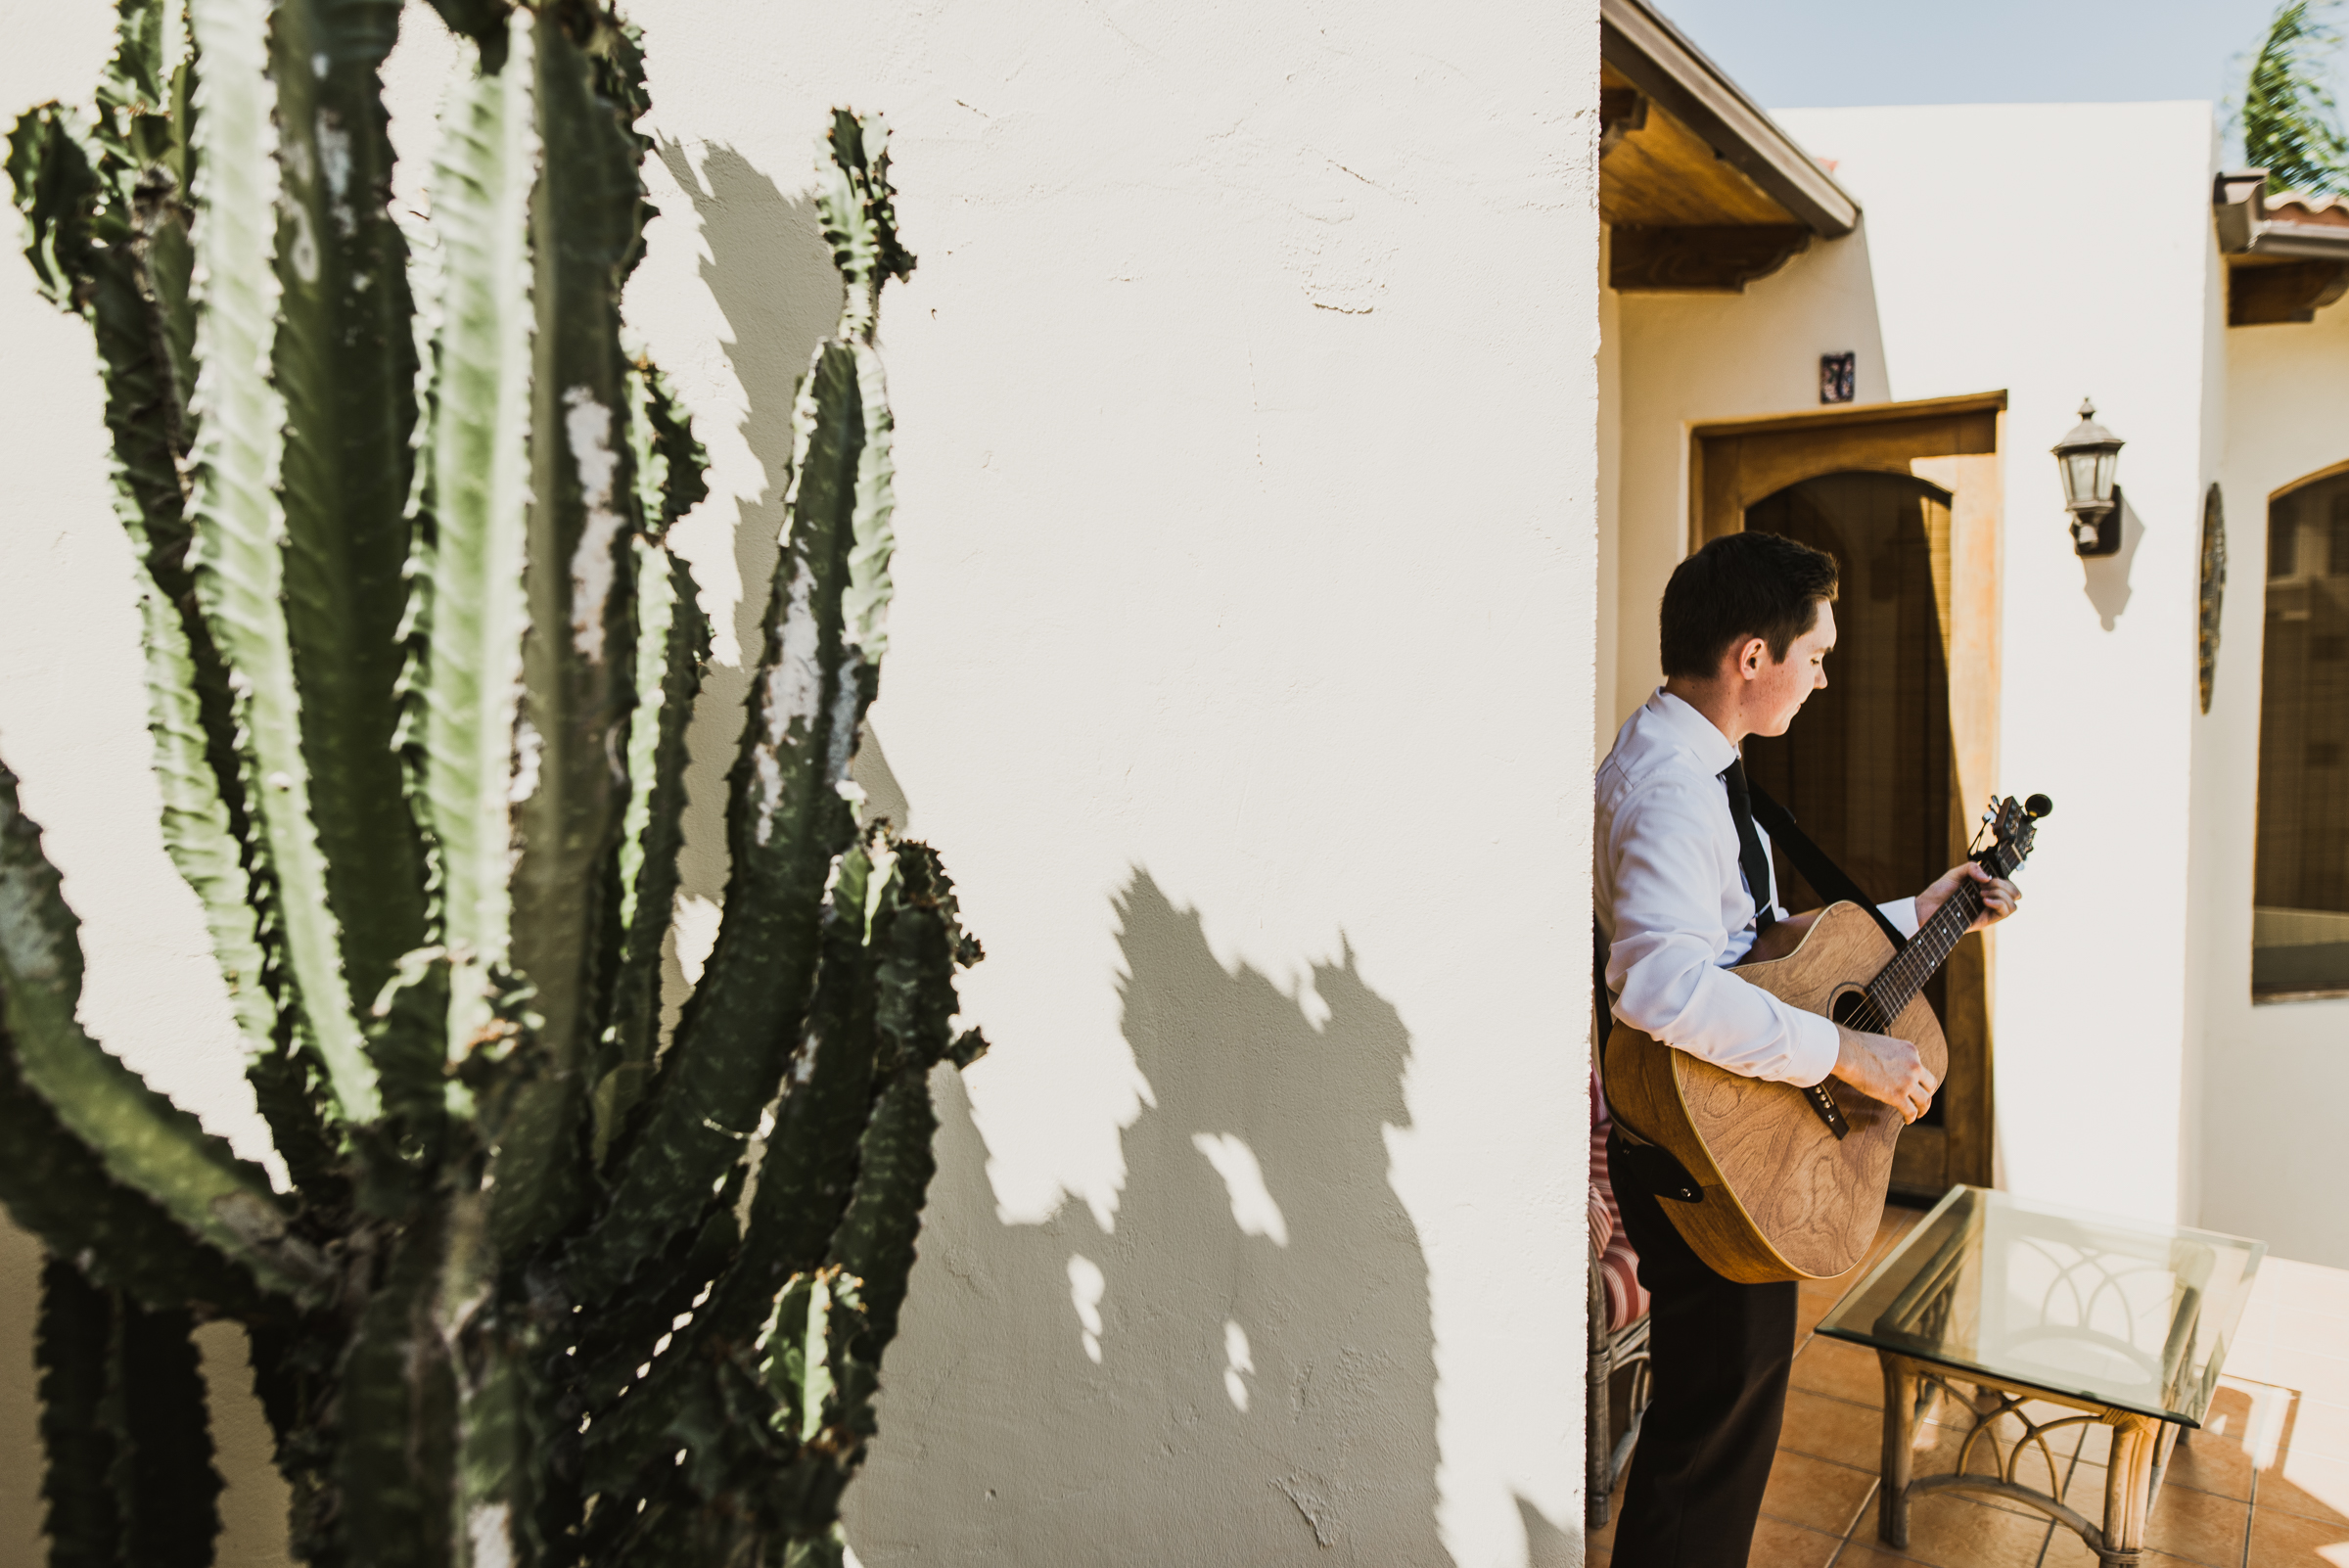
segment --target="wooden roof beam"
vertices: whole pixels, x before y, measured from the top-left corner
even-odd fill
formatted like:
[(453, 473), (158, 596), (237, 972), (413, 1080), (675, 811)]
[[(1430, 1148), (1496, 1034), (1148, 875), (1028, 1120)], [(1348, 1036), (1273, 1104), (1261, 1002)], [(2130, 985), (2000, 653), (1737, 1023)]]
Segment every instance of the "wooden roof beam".
[(2213, 187), (2214, 219), (2220, 249), (2228, 264), (2229, 325), (2239, 326), (2312, 322), (2317, 311), (2349, 294), (2349, 206), (2338, 199), (2269, 192), (2264, 168), (2219, 173)]
[(1639, 0), (1601, 0), (1602, 60), (1713, 147), (1716, 155), (1732, 165), (1818, 236), (1835, 239), (1851, 232), (1861, 215), (1858, 203), (1724, 72), (1670, 23)]

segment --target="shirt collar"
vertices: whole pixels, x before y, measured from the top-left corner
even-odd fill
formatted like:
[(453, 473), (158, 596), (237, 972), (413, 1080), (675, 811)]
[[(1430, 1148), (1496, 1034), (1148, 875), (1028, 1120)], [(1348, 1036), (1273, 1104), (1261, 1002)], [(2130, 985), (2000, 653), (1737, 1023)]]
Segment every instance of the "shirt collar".
[(1659, 686), (1644, 706), (1663, 726), (1672, 739), (1688, 749), (1706, 771), (1717, 773), (1727, 769), (1739, 756), (1737, 750), (1712, 721), (1683, 700)]

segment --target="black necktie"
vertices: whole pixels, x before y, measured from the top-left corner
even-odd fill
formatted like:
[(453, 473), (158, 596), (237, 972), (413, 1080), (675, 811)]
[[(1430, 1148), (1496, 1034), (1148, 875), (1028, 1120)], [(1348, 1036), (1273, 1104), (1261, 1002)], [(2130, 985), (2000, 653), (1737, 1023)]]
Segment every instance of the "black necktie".
[(1739, 844), (1739, 859), (1743, 875), (1756, 907), (1756, 932), (1765, 931), (1775, 922), (1772, 894), (1771, 863), (1754, 825), (1745, 771), (1739, 758), (1722, 773)]

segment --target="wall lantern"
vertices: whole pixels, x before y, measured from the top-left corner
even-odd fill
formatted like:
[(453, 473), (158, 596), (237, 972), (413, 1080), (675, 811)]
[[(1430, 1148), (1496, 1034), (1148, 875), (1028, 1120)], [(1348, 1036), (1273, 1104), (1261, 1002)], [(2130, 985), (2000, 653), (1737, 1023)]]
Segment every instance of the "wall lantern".
[(2094, 420), (2094, 402), (2085, 398), (2080, 409), (2081, 421), (2052, 450), (2058, 459), (2076, 552), (2081, 557), (2109, 556), (2120, 550), (2122, 493), (2115, 484), (2118, 452), (2125, 441)]

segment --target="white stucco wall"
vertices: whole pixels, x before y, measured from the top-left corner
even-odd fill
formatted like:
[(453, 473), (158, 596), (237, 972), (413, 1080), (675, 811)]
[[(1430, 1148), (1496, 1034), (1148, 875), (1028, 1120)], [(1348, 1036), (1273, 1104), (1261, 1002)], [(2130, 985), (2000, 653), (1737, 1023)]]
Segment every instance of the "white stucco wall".
[(1602, 225), (1599, 267), (1598, 321), (1600, 342), (1598, 354), (1597, 490), (1596, 655), (1593, 752), (1602, 759), (1612, 743), (1616, 728), (1624, 620), (1621, 556), (1622, 541), (1623, 405), (1621, 296), (1604, 284), (1611, 231)]
[[(2050, 793), (2057, 807), (2024, 875), (2025, 912), (1998, 937), (1995, 1017), (1998, 1130), (2004, 1174), (2013, 1190), (2115, 1213), (2195, 1220), (2191, 1088), (2199, 1080), (2199, 1029), (2188, 1013), (2188, 806), (2195, 706), (2194, 617), (2201, 490), (2216, 469), (2218, 266), (2208, 209), (2215, 128), (2208, 104), (2175, 103), (1783, 111), (1778, 117), (1865, 205), (1893, 397), (1907, 399), (2006, 388), (2002, 742), (2003, 788)], [(2082, 394), (2094, 395), (2100, 420), (2128, 439), (2118, 475), (2132, 514), (2119, 557), (2084, 564), (2071, 550), (2050, 445), (2073, 425)], [(2058, 170), (2095, 169), (2087, 185)]]
[[(716, 605), (762, 598), (790, 382), (836, 302), (805, 195), (830, 104), (886, 110), (896, 127), (900, 218), (922, 268), (883, 308), (900, 440), (898, 597), (869, 781), (944, 850), (990, 954), (964, 992), (996, 1050), (943, 1099), (942, 1173), (871, 1467), (852, 1494), (852, 1533), (865, 1563), (1570, 1563), (1579, 1559), (1588, 805), (1595, 653), (1595, 6), (1162, 8), (1048, 2), (1022, 11), (903, 3), (774, 14), (708, 0), (646, 0), (661, 206), (628, 312), (677, 377), (715, 459), (713, 500), (682, 528)], [(0, 738), (88, 926), (91, 1023), (232, 1135), (253, 1130), (192, 909), (160, 853), (144, 760), (126, 549), (108, 511), (87, 333), (38, 301), (16, 260), (0, 261)], [(105, 46), (103, 17), (57, 7), (19, 18), (0, 73), (0, 108), (85, 94)], [(29, 1560), (24, 1250), (0, 1287), (0, 1561)], [(402, 46), (404, 105), (429, 102), (439, 47)], [(270, 1554), (266, 1505), (228, 1557)], [(697, 738), (716, 757), (735, 729), (717, 705)], [(250, 1469), (231, 1498), (271, 1501)]]
[(1665, 583), (1688, 546), (1688, 431), (1696, 424), (1819, 408), (1819, 357), (1829, 352), (1856, 352), (1856, 401), (1878, 402), (1890, 397), (1885, 349), (1878, 326), (1867, 221), (1842, 240), (1817, 240), (1778, 271), (1736, 294), (1606, 294), (1619, 340), (1621, 410), (1617, 423), (1619, 461), (1612, 681), (1603, 689), (1612, 708), (1607, 737), (1661, 682), (1656, 616)]
[[(1665, 579), (1686, 547), (1688, 427), (1706, 421), (1815, 408), (1818, 354), (1857, 348), (1860, 402), (2008, 391), (2004, 507), (2002, 787), (2050, 793), (2058, 807), (2027, 870), (2025, 916), (1999, 936), (1995, 1010), (1998, 1129), (2004, 1176), (2014, 1189), (2121, 1213), (2199, 1218), (2200, 943), (2189, 934), (2187, 892), (2194, 703), (2193, 617), (2201, 487), (2215, 472), (2224, 406), (2222, 303), (2207, 208), (2214, 126), (2207, 104), (1780, 110), (1776, 116), (1864, 205), (1862, 230), (1812, 250), (1737, 297), (1623, 296), (1615, 305), (1622, 403), (1611, 703), (1620, 719), (1657, 680), (1653, 615)], [(2131, 517), (2121, 557), (2088, 564), (2072, 555), (2050, 447), (2073, 423), (2084, 392), (2128, 442), (2120, 467)], [(2058, 164), (2098, 170), (2093, 221), (2076, 184), (2044, 173)]]
[(2266, 1237), (2280, 1255), (2349, 1268), (2349, 1147), (2340, 1136), (2337, 1107), (2349, 1099), (2349, 998), (2251, 1005), (2249, 980), (2268, 498), (2275, 490), (2349, 457), (2349, 310), (2335, 304), (2311, 322), (2228, 330), (2226, 443), (2218, 475), (2226, 500), (2230, 571), (2211, 713), (2196, 719), (2196, 946), (2205, 981), (2200, 1017), (2204, 1033), (2201, 1219), (2206, 1225)]

